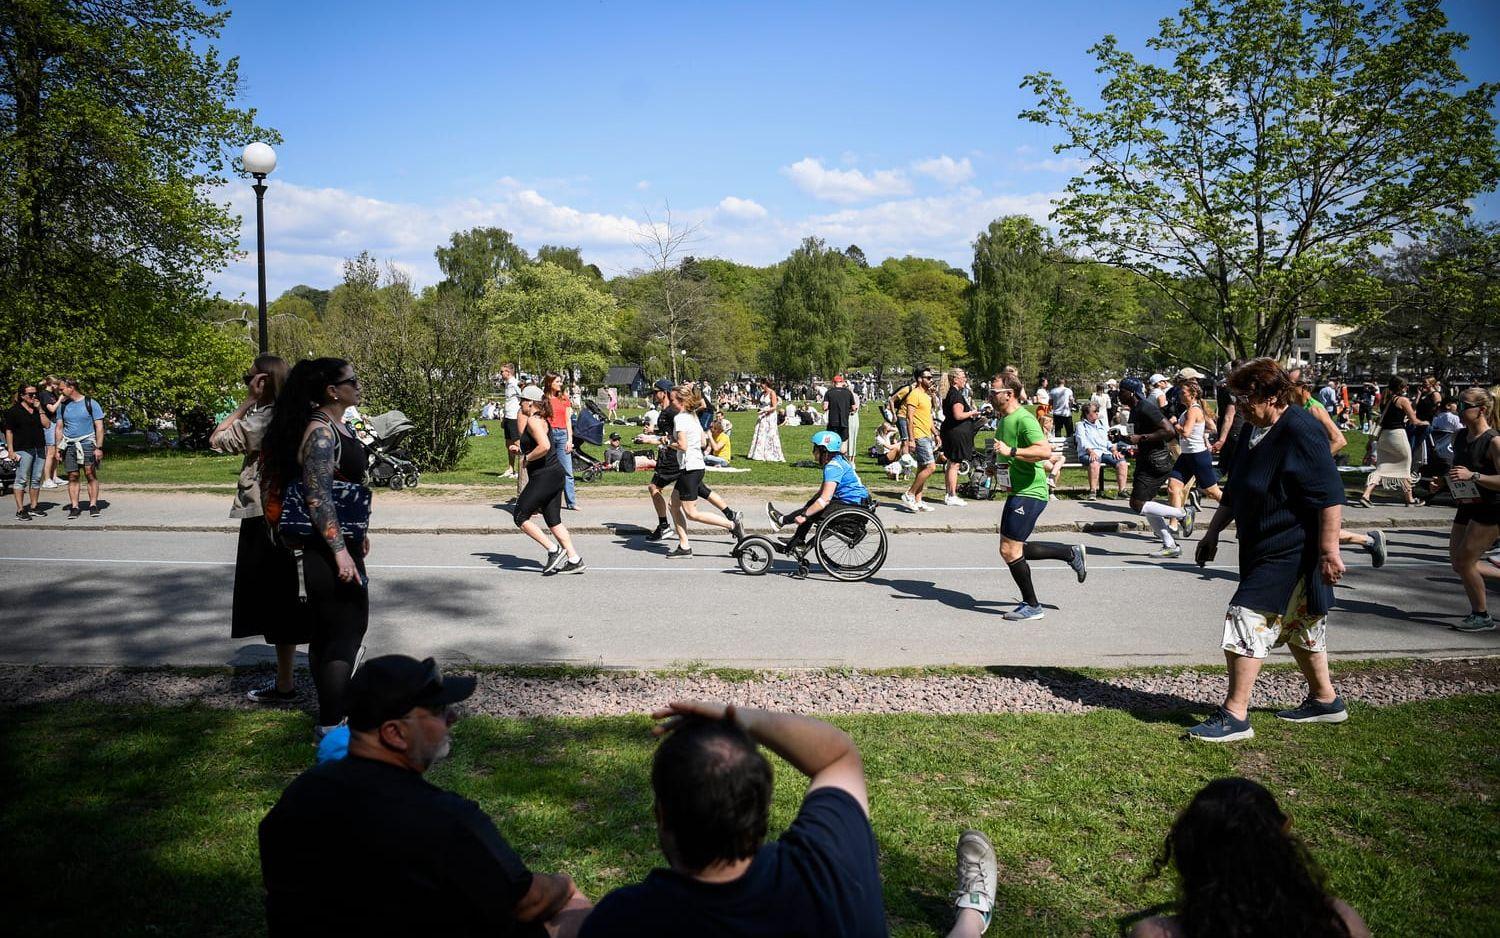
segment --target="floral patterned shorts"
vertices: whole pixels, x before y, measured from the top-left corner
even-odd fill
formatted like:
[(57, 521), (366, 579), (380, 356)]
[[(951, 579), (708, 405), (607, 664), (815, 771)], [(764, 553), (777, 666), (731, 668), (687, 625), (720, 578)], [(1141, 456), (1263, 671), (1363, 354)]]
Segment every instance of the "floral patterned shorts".
[(1241, 656), (1262, 659), (1266, 657), (1270, 649), (1287, 644), (1312, 652), (1326, 652), (1326, 615), (1313, 617), (1308, 612), (1304, 586), (1299, 582), (1288, 603), (1285, 613), (1259, 611), (1231, 604), (1226, 611), (1222, 646), (1224, 650)]

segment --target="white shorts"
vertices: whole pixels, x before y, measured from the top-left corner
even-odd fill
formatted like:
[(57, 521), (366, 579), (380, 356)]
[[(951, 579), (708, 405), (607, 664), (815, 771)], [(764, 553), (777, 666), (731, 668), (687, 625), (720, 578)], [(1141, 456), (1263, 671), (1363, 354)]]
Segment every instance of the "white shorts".
[(1290, 598), (1286, 612), (1267, 612), (1230, 604), (1226, 611), (1222, 646), (1224, 650), (1241, 656), (1262, 659), (1266, 657), (1270, 649), (1286, 644), (1312, 652), (1326, 652), (1326, 615), (1313, 617), (1308, 613), (1304, 587), (1300, 581)]

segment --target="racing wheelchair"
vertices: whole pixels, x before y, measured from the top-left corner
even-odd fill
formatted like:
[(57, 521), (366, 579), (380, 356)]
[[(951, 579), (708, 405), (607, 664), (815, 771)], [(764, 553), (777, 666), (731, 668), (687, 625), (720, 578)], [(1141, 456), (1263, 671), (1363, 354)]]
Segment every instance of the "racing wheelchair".
[(769, 572), (777, 553), (793, 556), (797, 563), (797, 577), (805, 577), (810, 569), (808, 554), (812, 555), (828, 575), (838, 580), (852, 582), (867, 579), (881, 569), (888, 552), (888, 534), (877, 516), (875, 503), (872, 498), (863, 504), (836, 503), (813, 517), (813, 525), (800, 545), (795, 546), (761, 535), (751, 535), (739, 541), (731, 553), (743, 573), (755, 577)]

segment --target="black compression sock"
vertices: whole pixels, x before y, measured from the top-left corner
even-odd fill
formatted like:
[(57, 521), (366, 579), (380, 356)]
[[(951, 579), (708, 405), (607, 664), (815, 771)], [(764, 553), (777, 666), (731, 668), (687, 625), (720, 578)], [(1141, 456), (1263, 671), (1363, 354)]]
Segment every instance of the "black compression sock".
[(669, 526), (669, 519), (665, 516), (659, 516), (658, 522), (658, 526), (663, 528)]
[(1037, 560), (1050, 559), (1066, 561), (1070, 560), (1072, 556), (1072, 548), (1068, 545), (1051, 542), (1026, 542), (1023, 548), (1023, 557), (1027, 560)]
[(1015, 582), (1021, 591), (1023, 602), (1028, 605), (1035, 606), (1039, 605), (1033, 586), (1028, 560), (1024, 557), (1007, 564), (1009, 570)]

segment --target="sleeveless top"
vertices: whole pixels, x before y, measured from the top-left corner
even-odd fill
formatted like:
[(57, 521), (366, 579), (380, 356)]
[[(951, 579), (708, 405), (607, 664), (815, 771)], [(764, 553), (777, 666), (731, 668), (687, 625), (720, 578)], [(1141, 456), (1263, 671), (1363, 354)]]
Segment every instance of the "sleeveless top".
[[(1182, 440), (1180, 449), (1184, 453), (1197, 453), (1207, 451), (1208, 445), (1205, 438), (1206, 426), (1206, 412), (1203, 418), (1199, 420)], [(1200, 403), (1193, 403), (1190, 408), (1197, 408), (1200, 412), (1204, 411)]]
[(1406, 420), (1406, 414), (1396, 406), (1396, 401), (1405, 395), (1398, 395), (1387, 404), (1380, 421), (1380, 430), (1398, 429), (1404, 427)]
[[(1469, 440), (1466, 433), (1460, 433), (1459, 438), (1454, 441), (1454, 464), (1487, 476), (1500, 475), (1500, 466), (1495, 465), (1490, 452), (1491, 442), (1500, 432), (1491, 427), (1474, 440)], [(1490, 505), (1500, 505), (1500, 492), (1483, 486), (1478, 486), (1481, 504)]]
[(315, 414), (314, 419), (324, 423), (334, 432), (338, 450), (338, 456), (335, 468), (335, 479), (363, 485), (367, 466), (367, 454), (362, 443), (321, 414)]
[[(526, 462), (526, 468), (529, 473), (535, 473), (553, 467), (561, 467), (557, 454), (557, 450), (554, 445), (542, 459), (536, 462)], [(538, 445), (529, 429), (529, 418), (522, 417), (526, 422), (521, 425), (519, 445), (523, 460), (527, 459), (532, 450)]]

